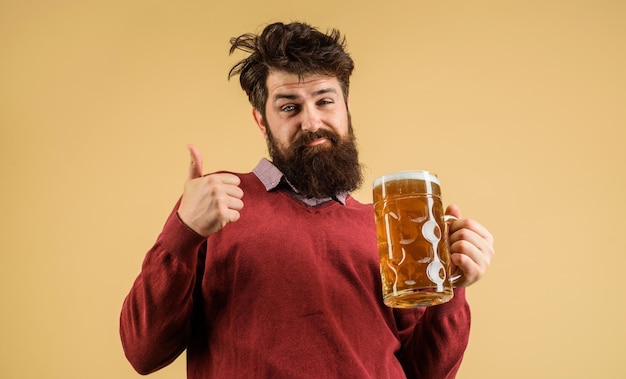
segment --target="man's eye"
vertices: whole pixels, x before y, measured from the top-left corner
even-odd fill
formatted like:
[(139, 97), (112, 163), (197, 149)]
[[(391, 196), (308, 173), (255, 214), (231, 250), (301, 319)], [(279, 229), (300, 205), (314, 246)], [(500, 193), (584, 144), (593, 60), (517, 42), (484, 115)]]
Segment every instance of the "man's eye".
[(324, 99), (318, 102), (319, 105), (326, 105), (333, 104), (334, 102), (333, 100), (329, 99)]
[(286, 112), (290, 112), (295, 110), (296, 108), (296, 106), (294, 105), (286, 105), (281, 108), (281, 111)]

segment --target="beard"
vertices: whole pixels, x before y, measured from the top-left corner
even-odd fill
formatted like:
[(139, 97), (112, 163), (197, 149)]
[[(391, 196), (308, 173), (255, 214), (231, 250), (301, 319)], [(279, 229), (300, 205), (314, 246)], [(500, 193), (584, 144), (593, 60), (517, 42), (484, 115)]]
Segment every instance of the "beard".
[[(295, 139), (286, 150), (281, 149), (275, 141), (267, 124), (267, 142), (269, 154), (274, 164), (285, 176), (289, 183), (295, 187), (300, 194), (306, 197), (322, 198), (333, 197), (342, 192), (350, 192), (359, 188), (363, 180), (361, 167), (350, 117), (348, 116), (348, 134), (344, 139), (332, 131), (319, 129), (315, 132), (303, 131), (297, 134)], [(311, 142), (319, 138), (325, 138), (330, 142), (331, 146), (326, 143), (316, 146), (306, 146)]]

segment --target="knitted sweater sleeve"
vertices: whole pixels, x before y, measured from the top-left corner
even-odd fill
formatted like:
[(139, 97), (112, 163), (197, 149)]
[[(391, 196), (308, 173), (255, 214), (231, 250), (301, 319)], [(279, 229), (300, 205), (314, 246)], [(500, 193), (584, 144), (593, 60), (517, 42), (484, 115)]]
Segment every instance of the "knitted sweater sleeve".
[(412, 310), (394, 310), (395, 315), (399, 329), (402, 346), (399, 357), (408, 379), (423, 379), (427, 378), (448, 379), (455, 378), (461, 364), (463, 356), (469, 340), (471, 318), (470, 309), (465, 296), (465, 288), (456, 288), (454, 298), (448, 302), (440, 305)]
[(127, 358), (136, 371), (144, 375), (155, 371), (171, 363), (186, 347), (190, 331), (190, 323), (193, 304), (193, 295), (198, 269), (198, 263), (204, 261), (198, 257), (200, 249), (206, 239), (187, 228), (177, 216), (178, 203), (168, 218), (162, 231), (153, 247), (146, 254), (141, 270), (123, 304), (120, 317), (120, 334), (123, 347)]

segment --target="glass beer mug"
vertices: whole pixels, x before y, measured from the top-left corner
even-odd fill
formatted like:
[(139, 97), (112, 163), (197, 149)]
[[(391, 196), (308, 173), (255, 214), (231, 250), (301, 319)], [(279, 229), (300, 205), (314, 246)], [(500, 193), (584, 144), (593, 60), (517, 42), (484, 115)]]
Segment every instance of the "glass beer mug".
[(390, 307), (407, 308), (435, 305), (449, 301), (453, 296), (453, 283), (460, 275), (451, 278), (447, 222), (456, 217), (444, 215), (439, 178), (436, 174), (426, 171), (402, 171), (381, 176), (373, 182), (373, 195), (384, 304)]

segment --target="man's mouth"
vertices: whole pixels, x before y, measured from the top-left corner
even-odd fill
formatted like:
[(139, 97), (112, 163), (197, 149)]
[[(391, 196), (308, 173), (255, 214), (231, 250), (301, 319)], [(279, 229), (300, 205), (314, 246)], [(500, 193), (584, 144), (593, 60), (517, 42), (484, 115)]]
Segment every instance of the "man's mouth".
[(316, 146), (330, 141), (327, 138), (323, 137), (320, 138), (316, 139), (307, 144), (308, 147)]

